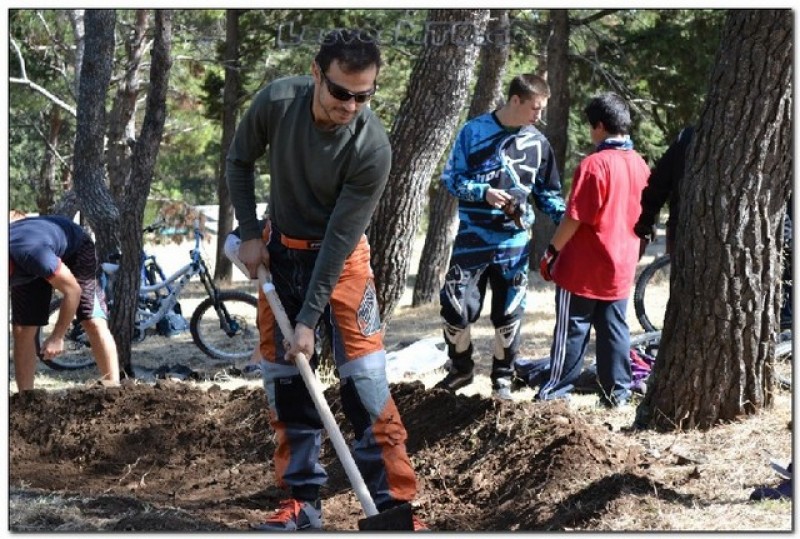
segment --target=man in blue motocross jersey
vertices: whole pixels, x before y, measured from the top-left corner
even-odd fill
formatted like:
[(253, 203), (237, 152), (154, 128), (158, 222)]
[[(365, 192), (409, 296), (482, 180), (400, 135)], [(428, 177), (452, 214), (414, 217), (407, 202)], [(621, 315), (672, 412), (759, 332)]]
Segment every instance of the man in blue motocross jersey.
[(510, 84), (506, 103), (499, 109), (468, 121), (460, 130), (441, 178), (444, 187), (459, 200), (459, 228), (454, 244), (449, 269), (440, 295), (441, 313), (444, 320), (444, 335), (450, 359), (450, 373), (435, 386), (453, 391), (472, 383), (474, 363), (470, 326), (479, 318), (488, 282), (492, 289), (491, 320), (496, 330), (491, 377), (494, 396), (510, 400), (512, 365), (519, 351), (521, 320), (525, 308), (530, 242), (530, 231), (534, 218), (532, 202), (558, 225), (565, 209), (554, 153), (547, 139), (533, 124), (540, 120), (551, 92), (543, 77), (532, 74), (515, 76)]

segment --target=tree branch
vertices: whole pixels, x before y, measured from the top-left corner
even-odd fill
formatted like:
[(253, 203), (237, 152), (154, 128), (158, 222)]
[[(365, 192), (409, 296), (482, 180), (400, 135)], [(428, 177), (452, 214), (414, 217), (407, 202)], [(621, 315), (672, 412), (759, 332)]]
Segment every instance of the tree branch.
[(10, 39), (11, 43), (15, 50), (19, 61), (22, 78), (13, 77), (9, 77), (9, 82), (17, 84), (25, 85), (38, 92), (69, 113), (74, 117), (77, 117), (76, 109), (63, 101), (43, 87), (30, 80), (27, 75), (24, 58), (19, 47), (14, 39)]
[(41, 130), (38, 126), (34, 125), (33, 127), (37, 134), (40, 136), (44, 143), (62, 165), (67, 168), (70, 168), (70, 163), (63, 157), (55, 146), (53, 146), (47, 136)]

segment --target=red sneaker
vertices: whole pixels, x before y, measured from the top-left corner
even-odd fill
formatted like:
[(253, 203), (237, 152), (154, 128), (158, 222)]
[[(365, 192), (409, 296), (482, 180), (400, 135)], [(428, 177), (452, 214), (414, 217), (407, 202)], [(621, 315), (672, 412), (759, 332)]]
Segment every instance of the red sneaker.
[(322, 529), (321, 503), (318, 499), (316, 502), (311, 502), (293, 499), (281, 500), (279, 509), (269, 518), (263, 524), (251, 525), (252, 528), (267, 531), (313, 531)]
[(431, 531), (423, 521), (419, 519), (415, 514), (412, 518), (414, 527), (413, 532), (427, 532)]

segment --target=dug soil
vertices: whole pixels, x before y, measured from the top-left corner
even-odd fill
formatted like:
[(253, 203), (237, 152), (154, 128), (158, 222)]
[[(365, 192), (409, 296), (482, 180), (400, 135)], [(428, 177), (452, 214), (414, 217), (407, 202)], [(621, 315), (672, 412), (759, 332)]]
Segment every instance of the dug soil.
[[(10, 402), (10, 467), (12, 484), (23, 483), (30, 488), (74, 494), (80, 511), (93, 516), (114, 515), (113, 530), (168, 531), (244, 529), (268, 515), (285, 493), (275, 485), (271, 458), (274, 448), (261, 388), (201, 390), (179, 382), (161, 381), (154, 385), (138, 384), (116, 388), (72, 389), (59, 392), (37, 390), (13, 395)], [(563, 405), (504, 404), (492, 399), (454, 395), (441, 390), (426, 390), (420, 382), (392, 385), (392, 392), (409, 432), (408, 450), (418, 474), (420, 492), (418, 512), (432, 528), (443, 530), (546, 530), (587, 527), (595, 515), (621, 496), (648, 496), (657, 488), (663, 497), (673, 495), (664, 485), (653, 485), (646, 473), (647, 459), (640, 450), (600, 427), (584, 424)], [(331, 478), (323, 494), (325, 527), (330, 530), (354, 530), (363, 513), (327, 438), (323, 448), (323, 462)], [(325, 393), (340, 424), (344, 423), (335, 389)]]
[[(285, 495), (275, 484), (271, 459), (275, 445), (268, 422), (263, 389), (251, 387), (224, 390), (215, 386), (205, 389), (163, 379), (157, 383), (16, 393), (10, 397), (10, 483), (26, 487), (14, 499), (56, 492), (82, 518), (84, 529), (131, 531), (208, 531), (243, 530), (265, 518)], [(486, 531), (596, 529), (594, 523), (605, 513), (630, 510), (653, 496), (661, 503), (693, 504), (698, 501), (649, 475), (654, 458), (639, 444), (602, 424), (589, 424), (562, 403), (503, 402), (479, 396), (454, 395), (413, 381), (390, 386), (409, 433), (407, 449), (419, 478), (418, 514), (435, 530)], [(363, 512), (326, 437), (322, 459), (330, 478), (323, 492), (323, 517), (327, 530), (355, 530)], [(339, 424), (345, 424), (336, 389), (325, 391)], [(692, 481), (693, 462), (687, 462), (678, 482)], [(51, 515), (41, 530), (59, 529), (61, 517)]]

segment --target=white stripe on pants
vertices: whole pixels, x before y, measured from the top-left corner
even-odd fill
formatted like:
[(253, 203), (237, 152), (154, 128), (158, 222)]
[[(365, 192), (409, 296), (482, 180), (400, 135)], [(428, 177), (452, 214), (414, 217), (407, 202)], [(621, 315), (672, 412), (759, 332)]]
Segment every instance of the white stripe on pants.
[(549, 381), (541, 387), (539, 392), (542, 398), (546, 398), (548, 393), (558, 384), (562, 375), (566, 353), (570, 315), (570, 311), (569, 307), (572, 294), (563, 288), (557, 287), (556, 294), (557, 313), (556, 324), (554, 332), (554, 339), (553, 352), (551, 355), (551, 372)]

